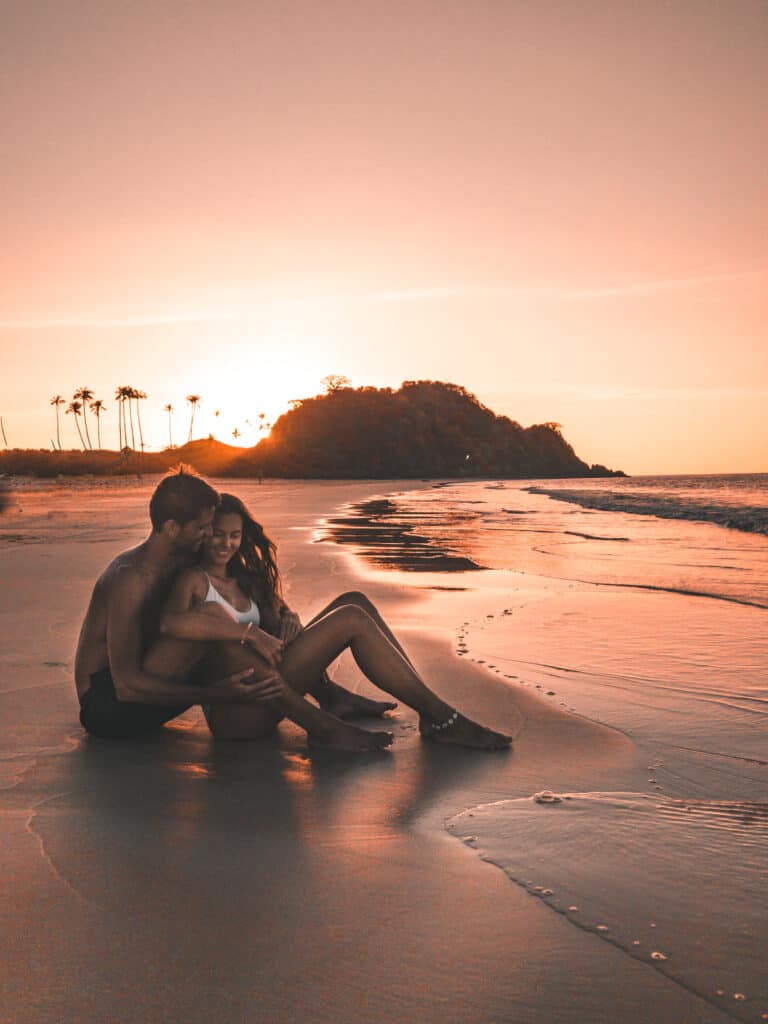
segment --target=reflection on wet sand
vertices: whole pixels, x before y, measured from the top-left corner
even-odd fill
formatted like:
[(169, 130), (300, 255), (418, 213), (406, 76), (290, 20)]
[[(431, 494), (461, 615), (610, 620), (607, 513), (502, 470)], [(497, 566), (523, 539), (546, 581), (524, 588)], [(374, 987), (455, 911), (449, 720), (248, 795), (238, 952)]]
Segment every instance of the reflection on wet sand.
[(386, 568), (393, 567), (412, 572), (451, 572), (477, 570), (484, 568), (470, 558), (456, 554), (430, 534), (413, 532), (417, 526), (427, 530), (439, 520), (441, 532), (450, 534), (452, 527), (460, 525), (465, 529), (480, 517), (476, 512), (448, 512), (442, 507), (411, 511), (404, 510), (388, 499), (376, 499), (351, 506), (351, 515), (328, 518), (323, 538), (364, 550), (366, 556), (374, 565)]

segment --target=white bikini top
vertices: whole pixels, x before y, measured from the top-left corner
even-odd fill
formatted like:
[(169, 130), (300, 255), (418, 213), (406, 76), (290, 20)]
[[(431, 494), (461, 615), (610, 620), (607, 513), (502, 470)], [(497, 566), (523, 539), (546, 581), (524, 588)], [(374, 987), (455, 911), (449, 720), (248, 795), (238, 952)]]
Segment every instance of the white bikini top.
[(239, 611), (217, 591), (207, 574), (205, 574), (208, 581), (208, 590), (204, 599), (205, 603), (212, 602), (221, 604), (234, 615), (238, 622), (244, 624), (251, 623), (255, 626), (259, 626), (260, 622), (260, 615), (258, 605), (251, 597), (249, 610), (243, 611)]

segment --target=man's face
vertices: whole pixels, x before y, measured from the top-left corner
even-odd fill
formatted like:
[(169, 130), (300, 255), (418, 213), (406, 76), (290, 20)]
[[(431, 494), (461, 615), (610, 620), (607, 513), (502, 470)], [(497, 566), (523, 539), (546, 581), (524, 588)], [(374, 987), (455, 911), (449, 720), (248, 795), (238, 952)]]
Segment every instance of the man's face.
[(211, 536), (214, 513), (214, 508), (212, 507), (203, 511), (196, 519), (192, 520), (181, 528), (177, 536), (176, 543), (177, 548), (181, 551), (193, 553), (199, 551), (205, 539)]

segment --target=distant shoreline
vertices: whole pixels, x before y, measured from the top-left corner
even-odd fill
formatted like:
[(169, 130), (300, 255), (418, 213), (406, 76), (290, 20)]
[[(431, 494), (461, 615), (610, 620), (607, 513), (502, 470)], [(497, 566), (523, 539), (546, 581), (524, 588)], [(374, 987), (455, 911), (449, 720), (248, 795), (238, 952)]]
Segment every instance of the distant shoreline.
[[(393, 479), (393, 474), (381, 475), (374, 472), (363, 475), (353, 471), (336, 475), (306, 475), (294, 472), (276, 473), (274, 464), (263, 474), (250, 459), (243, 465), (243, 457), (252, 455), (254, 449), (236, 448), (211, 439), (207, 439), (156, 452), (120, 451), (104, 449), (82, 451), (74, 449), (54, 451), (43, 449), (13, 449), (0, 451), (0, 478), (28, 477), (54, 479), (58, 477), (122, 477), (164, 474), (180, 463), (190, 466), (203, 475), (223, 477), (227, 476), (256, 480), (263, 476), (280, 479)], [(601, 467), (586, 474), (582, 472), (546, 474), (492, 474), (494, 479), (572, 479), (609, 476), (627, 476), (621, 471), (605, 470)], [(433, 478), (419, 472), (394, 474), (400, 479), (491, 479), (488, 473), (452, 475), (437, 472)]]

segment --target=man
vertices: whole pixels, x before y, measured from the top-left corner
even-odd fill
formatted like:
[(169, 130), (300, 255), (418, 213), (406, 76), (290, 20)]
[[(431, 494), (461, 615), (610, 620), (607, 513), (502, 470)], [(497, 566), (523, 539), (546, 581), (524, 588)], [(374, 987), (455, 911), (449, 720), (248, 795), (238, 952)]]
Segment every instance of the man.
[[(174, 577), (181, 568), (192, 563), (205, 537), (209, 534), (219, 496), (201, 477), (183, 469), (162, 479), (150, 501), (151, 534), (142, 544), (117, 556), (97, 580), (80, 633), (75, 662), (75, 678), (81, 708), (80, 721), (89, 734), (106, 738), (129, 737), (156, 729), (197, 703), (268, 701), (282, 693), (282, 683), (275, 670), (257, 680), (253, 667), (246, 667), (212, 685), (190, 685), (185, 679), (161, 677), (144, 670), (144, 656), (158, 636), (161, 610), (169, 594)], [(275, 639), (275, 653), (283, 645)]]

